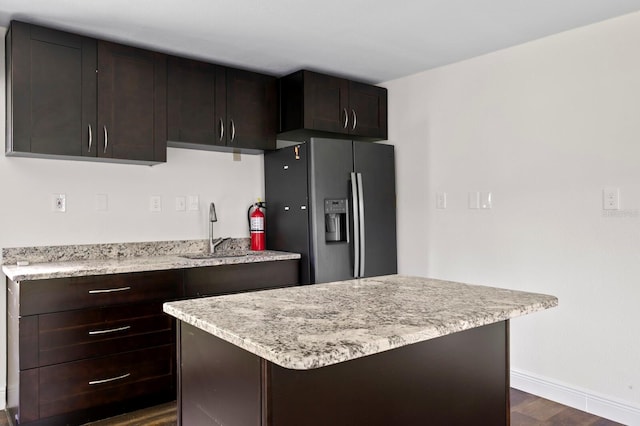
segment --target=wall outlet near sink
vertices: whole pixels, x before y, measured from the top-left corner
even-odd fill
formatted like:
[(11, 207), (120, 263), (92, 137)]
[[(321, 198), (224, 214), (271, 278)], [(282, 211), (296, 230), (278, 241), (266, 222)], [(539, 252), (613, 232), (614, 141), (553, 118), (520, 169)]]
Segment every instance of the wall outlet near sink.
[(66, 195), (64, 194), (53, 194), (52, 199), (52, 203), (53, 211), (56, 212), (62, 212), (62, 213), (66, 212)]

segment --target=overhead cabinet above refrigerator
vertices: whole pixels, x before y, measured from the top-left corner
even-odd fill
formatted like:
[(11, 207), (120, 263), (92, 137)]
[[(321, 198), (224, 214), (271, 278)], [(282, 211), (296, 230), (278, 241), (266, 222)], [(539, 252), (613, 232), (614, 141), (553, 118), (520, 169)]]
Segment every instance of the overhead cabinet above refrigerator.
[(390, 145), (344, 140), (313, 138), (307, 142), (265, 154), (265, 177), (267, 208), (266, 224), (267, 248), (301, 253), (301, 283), (317, 283), (397, 273), (396, 236), (396, 209), (394, 147)]
[(381, 87), (305, 70), (302, 70), (279, 79), (280, 113), (279, 135), (277, 139), (283, 140), (304, 141), (311, 137), (345, 138), (362, 141), (377, 141), (387, 139), (387, 89)]

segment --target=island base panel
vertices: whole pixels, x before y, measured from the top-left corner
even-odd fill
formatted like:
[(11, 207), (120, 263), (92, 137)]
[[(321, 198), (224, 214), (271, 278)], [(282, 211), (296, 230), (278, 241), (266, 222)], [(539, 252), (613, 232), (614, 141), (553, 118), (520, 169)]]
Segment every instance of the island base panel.
[(182, 368), (180, 384), (181, 424), (235, 424), (268, 426), (363, 425), (413, 425), (436, 424), (459, 425), (480, 424), (509, 425), (509, 391), (508, 321), (503, 321), (337, 364), (312, 370), (294, 370), (283, 368), (187, 324), (181, 323), (181, 346)]
[(184, 425), (261, 425), (261, 377), (262, 359), (238, 347), (215, 337), (199, 329), (179, 321), (178, 339), (181, 343), (179, 357), (178, 423)]

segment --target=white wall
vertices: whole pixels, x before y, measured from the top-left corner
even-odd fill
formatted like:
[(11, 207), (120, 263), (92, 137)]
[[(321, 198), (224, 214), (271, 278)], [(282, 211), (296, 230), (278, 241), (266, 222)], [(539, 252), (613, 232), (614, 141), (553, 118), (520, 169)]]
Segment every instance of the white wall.
[[(512, 321), (511, 360), (514, 371), (529, 379), (541, 379), (551, 397), (553, 385), (584, 400), (584, 409), (599, 411), (594, 401), (601, 397), (611, 406), (620, 401), (622, 409), (640, 415), (640, 383), (640, 142), (640, 12), (397, 80), (388, 82), (390, 142), (397, 146), (398, 182), (399, 272), (553, 294), (559, 297), (559, 308)], [(604, 186), (620, 187), (622, 208), (617, 217), (603, 217), (602, 192)], [(490, 210), (468, 210), (468, 191), (493, 191), (494, 207)], [(435, 209), (436, 192), (447, 191), (448, 209)], [(638, 416), (626, 418), (626, 422), (640, 421)]]
[[(264, 194), (262, 155), (241, 155), (241, 161), (233, 161), (232, 154), (169, 148), (166, 163), (152, 167), (147, 166), (6, 157), (0, 153), (0, 247), (173, 240), (192, 239), (206, 239), (208, 234), (208, 204), (215, 201), (218, 218), (214, 231), (217, 236), (249, 237), (246, 214), (249, 203)], [(0, 43), (0, 118), (0, 148), (4, 153), (5, 139), (5, 82), (4, 43)], [(5, 384), (5, 306), (3, 289), (0, 293), (0, 388)], [(175, 212), (175, 196), (199, 195), (200, 210), (196, 212)], [(66, 193), (67, 213), (52, 212), (51, 194)], [(149, 211), (149, 199), (150, 195), (162, 195), (163, 211), (155, 214)], [(108, 211), (96, 211), (93, 200), (96, 194), (108, 194)], [(5, 404), (0, 393), (0, 408)], [(5, 29), (0, 28), (0, 34), (4, 37)]]

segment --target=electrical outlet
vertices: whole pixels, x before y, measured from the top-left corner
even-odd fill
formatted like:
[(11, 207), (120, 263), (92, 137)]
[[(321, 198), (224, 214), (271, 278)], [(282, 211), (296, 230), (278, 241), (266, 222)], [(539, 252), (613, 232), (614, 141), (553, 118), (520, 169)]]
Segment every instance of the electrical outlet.
[(162, 210), (161, 196), (151, 196), (150, 198), (150, 202), (149, 209), (151, 212), (161, 212)]
[(620, 210), (620, 199), (619, 188), (610, 187), (603, 189), (603, 210)]
[(53, 211), (58, 212), (66, 212), (66, 195), (64, 194), (55, 194), (52, 196), (53, 206)]
[(447, 193), (445, 192), (440, 192), (436, 193), (436, 208), (439, 209), (446, 209), (447, 207)]

